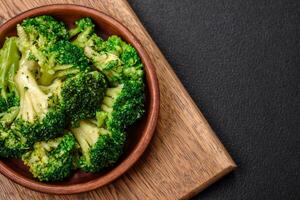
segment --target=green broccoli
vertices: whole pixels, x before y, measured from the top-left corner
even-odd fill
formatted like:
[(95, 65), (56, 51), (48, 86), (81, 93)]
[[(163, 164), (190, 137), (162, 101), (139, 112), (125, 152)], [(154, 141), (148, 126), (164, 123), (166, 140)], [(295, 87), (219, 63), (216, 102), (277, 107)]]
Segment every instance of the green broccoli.
[(137, 52), (135, 48), (125, 42), (119, 37), (114, 35), (109, 37), (105, 42), (95, 33), (94, 28), (95, 25), (92, 22), (90, 18), (82, 18), (75, 22), (76, 26), (71, 32), (76, 32), (77, 36), (72, 42), (74, 44), (79, 47), (83, 48), (86, 56), (90, 58), (96, 68), (104, 73), (108, 78), (111, 84), (115, 86), (120, 83), (121, 83), (123, 79), (143, 79), (143, 66)]
[(20, 67), (15, 78), (16, 83), (20, 94), (20, 112), (14, 125), (22, 127), (20, 129), (24, 132), (33, 134), (37, 141), (50, 139), (56, 136), (56, 133), (61, 133), (67, 122), (71, 122), (72, 126), (75, 126), (79, 120), (95, 116), (95, 112), (104, 95), (106, 84), (105, 78), (100, 72), (85, 72), (79, 73), (63, 81), (58, 79), (57, 79), (49, 86), (44, 86), (38, 85), (35, 76), (35, 71), (38, 64), (34, 61), (28, 59), (28, 54), (22, 57)]
[[(77, 167), (87, 172), (98, 172), (114, 165), (120, 159), (126, 140), (126, 129), (140, 118), (144, 113), (145, 90), (143, 68), (142, 62), (135, 48), (117, 36), (111, 36), (105, 41), (95, 33), (95, 25), (91, 18), (82, 18), (76, 21), (74, 27), (68, 31), (64, 23), (56, 20), (50, 16), (44, 15), (26, 19), (16, 27), (18, 36), (7, 38), (0, 52), (0, 157), (11, 158), (21, 158), (35, 177), (41, 181), (60, 181), (70, 176), (73, 169)], [(70, 133), (64, 130), (70, 128)]]
[(3, 128), (0, 124), (0, 155), (1, 157), (10, 158), (18, 158), (24, 153), (30, 149), (32, 145), (30, 139), (21, 132), (17, 130), (13, 129)]
[(44, 15), (24, 20), (21, 24), (17, 26), (17, 30), (19, 38), (19, 48), (23, 55), (28, 50), (30, 50), (30, 59), (37, 61), (40, 66), (40, 76), (37, 83), (44, 85), (50, 85), (55, 78), (61, 78), (71, 74), (75, 74), (81, 71), (89, 71), (90, 69), (89, 61), (86, 57), (81, 49), (67, 41), (69, 37), (65, 25), (61, 22), (56, 21), (53, 17)]
[(17, 38), (15, 37), (11, 37), (6, 39), (2, 48), (0, 51), (0, 112), (3, 112), (13, 106), (18, 106), (19, 104), (19, 99), (18, 95), (13, 78), (17, 70), (18, 70), (19, 64), (20, 55), (18, 51), (17, 44)]
[(32, 147), (32, 141), (31, 141), (29, 136), (24, 135), (23, 133), (16, 129), (11, 129), (4, 127), (0, 124), (0, 157), (11, 158), (18, 158)]
[(98, 125), (99, 126), (111, 127), (115, 129), (122, 129), (126, 128), (140, 118), (141, 118), (145, 111), (144, 108), (144, 85), (141, 81), (129, 80), (121, 84), (116, 87), (107, 89), (106, 94), (103, 100), (100, 111), (96, 112), (96, 117)]
[(0, 84), (1, 88), (0, 101), (0, 157), (18, 157), (27, 150), (29, 149), (28, 141), (24, 135), (20, 131), (13, 129), (13, 131), (10, 127), (19, 113), (19, 97), (17, 89), (15, 84), (14, 79), (15, 74), (19, 67), (19, 61), (20, 57), (17, 46), (17, 37), (10, 37), (5, 40), (3, 47), (0, 51)]
[(29, 166), (30, 170), (35, 178), (37, 178), (41, 181), (45, 181), (49, 182), (60, 181), (70, 176), (73, 168), (73, 155), (76, 148), (76, 141), (73, 135), (69, 133), (66, 133), (62, 136), (48, 141), (38, 142), (34, 144), (34, 149), (26, 153), (22, 156), (22, 159), (27, 166)]
[(12, 126), (14, 128), (18, 129), (26, 135), (30, 134), (34, 136), (33, 138), (39, 140), (46, 140), (53, 137), (58, 133), (62, 132), (65, 125), (65, 115), (63, 109), (58, 105), (50, 103), (50, 101), (53, 97), (52, 93), (47, 94), (42, 91), (37, 83), (36, 78), (36, 71), (38, 70), (38, 66), (36, 62), (29, 59), (30, 51), (27, 50), (22, 56), (20, 62), (20, 66), (14, 79), (20, 96), (20, 110), (18, 115)]
[(66, 80), (63, 85), (61, 92), (62, 99), (64, 99), (62, 105), (67, 115), (68, 122), (71, 122), (72, 127), (78, 126), (79, 121), (83, 119), (93, 118), (99, 105), (103, 98), (107, 87), (107, 83), (105, 77), (99, 72), (94, 71), (87, 73), (80, 73), (73, 77)]
[(111, 166), (117, 162), (121, 155), (123, 151), (123, 147), (125, 143), (126, 136), (124, 132), (116, 129), (106, 129), (97, 127), (97, 123), (92, 120), (85, 120), (80, 122), (80, 127), (71, 129), (71, 130), (79, 144), (81, 149), (81, 156), (79, 157), (78, 164), (79, 168), (87, 172), (98, 172), (106, 168)]
[(49, 47), (45, 50), (41, 52), (34, 48), (30, 50), (37, 60), (40, 67), (40, 76), (38, 80), (41, 85), (47, 85), (51, 84), (54, 79), (59, 78), (65, 78), (72, 75), (76, 74), (80, 72), (87, 72), (91, 70), (91, 66), (88, 59), (84, 54), (82, 49), (74, 45), (68, 41), (61, 40)]
[(124, 130), (125, 128), (133, 123), (143, 115), (144, 111), (144, 98), (143, 93), (144, 85), (138, 81), (132, 80), (113, 88), (108, 88), (100, 109), (96, 114), (96, 119), (93, 119), (80, 121), (79, 127), (70, 129), (76, 138), (81, 148), (81, 156), (78, 162), (78, 166), (85, 171), (92, 172), (97, 172), (111, 166), (117, 162), (122, 152), (126, 137)]
[(85, 32), (83, 35), (89, 34), (94, 31), (94, 28), (95, 26), (90, 18), (86, 17), (87, 18), (80, 18), (79, 20), (75, 21), (75, 26), (74, 28), (69, 30), (70, 39), (71, 38), (75, 36), (80, 33)]
[(71, 29), (69, 32), (72, 37), (76, 36), (74, 40), (71, 42), (75, 45), (83, 49), (88, 46), (89, 47), (91, 47), (96, 50), (99, 51), (103, 48), (102, 46), (103, 42), (102, 38), (98, 37), (94, 29), (95, 26), (90, 18), (81, 18), (75, 22), (75, 28)]
[(91, 47), (87, 46), (84, 49), (85, 55), (91, 59), (97, 69), (103, 72), (108, 78), (111, 84), (116, 86), (118, 84), (123, 82), (123, 80), (133, 79), (138, 80), (139, 78), (142, 82), (143, 76), (143, 66), (139, 57), (135, 49), (130, 45), (121, 40), (118, 36), (111, 36), (102, 45), (102, 50), (99, 52)]
[(23, 133), (16, 129), (11, 129), (11, 124), (13, 123), (19, 112), (19, 107), (15, 106), (17, 107), (12, 107), (7, 110), (7, 111), (0, 114), (0, 156), (3, 157), (18, 157), (20, 156), (31, 147), (30, 141)]
[(68, 33), (66, 28), (63, 22), (58, 21), (51, 16), (43, 15), (35, 17), (26, 19), (21, 23), (17, 25), (17, 32), (20, 39), (19, 42), (19, 47), (21, 52), (25, 52), (28, 49), (32, 48), (36, 48), (41, 51), (49, 46), (53, 45), (55, 43), (60, 40), (68, 40)]

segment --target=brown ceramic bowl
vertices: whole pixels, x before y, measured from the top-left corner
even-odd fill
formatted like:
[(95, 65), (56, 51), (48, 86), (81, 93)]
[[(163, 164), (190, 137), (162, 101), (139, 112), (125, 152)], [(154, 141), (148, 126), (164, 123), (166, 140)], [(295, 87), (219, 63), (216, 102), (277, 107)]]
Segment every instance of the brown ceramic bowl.
[(96, 24), (98, 33), (104, 38), (113, 34), (119, 35), (124, 40), (133, 45), (137, 50), (143, 62), (146, 76), (146, 113), (143, 119), (139, 121), (128, 130), (128, 139), (123, 156), (115, 166), (101, 173), (92, 174), (76, 171), (73, 176), (63, 182), (49, 183), (42, 183), (33, 178), (27, 167), (20, 160), (4, 159), (0, 160), (0, 172), (7, 177), (19, 184), (34, 190), (47, 193), (60, 194), (71, 194), (89, 191), (95, 189), (111, 182), (126, 172), (140, 157), (148, 145), (152, 137), (157, 121), (159, 106), (159, 92), (157, 79), (154, 68), (145, 50), (137, 39), (126, 27), (107, 15), (96, 10), (76, 5), (51, 5), (33, 9), (23, 13), (15, 17), (8, 21), (0, 27), (0, 45), (2, 46), (6, 36), (16, 35), (16, 25), (26, 18), (44, 14), (53, 16), (58, 19), (64, 21), (68, 26), (72, 26), (75, 20), (82, 17), (91, 17)]

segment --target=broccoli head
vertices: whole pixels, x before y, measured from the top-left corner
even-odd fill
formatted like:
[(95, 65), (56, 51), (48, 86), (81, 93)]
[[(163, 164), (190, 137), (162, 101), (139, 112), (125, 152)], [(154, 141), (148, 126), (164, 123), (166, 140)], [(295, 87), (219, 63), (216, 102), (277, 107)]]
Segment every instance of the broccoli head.
[(71, 122), (72, 127), (78, 126), (78, 122), (83, 119), (94, 118), (97, 109), (104, 96), (107, 85), (105, 77), (99, 72), (94, 71), (87, 73), (80, 73), (70, 78), (66, 79), (61, 90), (61, 96), (63, 100), (62, 105), (66, 113), (68, 121)]
[(44, 85), (50, 85), (55, 78), (61, 78), (71, 74), (75, 74), (81, 71), (89, 70), (89, 61), (86, 57), (81, 49), (67, 41), (69, 37), (65, 25), (61, 22), (57, 21), (51, 16), (45, 15), (27, 19), (17, 26), (17, 30), (19, 38), (18, 46), (23, 55), (28, 50), (30, 50), (29, 59), (37, 61), (40, 66), (40, 76), (37, 83)]
[(60, 181), (70, 176), (73, 168), (73, 154), (76, 149), (76, 141), (73, 135), (69, 133), (65, 133), (63, 136), (47, 141), (38, 142), (34, 144), (33, 150), (26, 153), (22, 156), (22, 159), (29, 168), (35, 178), (37, 178), (41, 181), (53, 182), (54, 181)]
[(18, 106), (19, 104), (19, 99), (17, 91), (15, 86), (14, 79), (13, 81), (16, 71), (18, 70), (19, 64), (20, 55), (18, 51), (17, 44), (17, 38), (15, 37), (11, 37), (6, 39), (2, 48), (0, 51), (0, 112), (3, 112), (13, 106)]
[(23, 133), (16, 129), (11, 129), (11, 125), (17, 116), (19, 112), (19, 107), (12, 107), (7, 110), (7, 111), (0, 114), (0, 156), (3, 157), (18, 157), (20, 156), (32, 146), (31, 142)]
[(98, 51), (99, 51), (103, 48), (102, 46), (103, 42), (102, 38), (98, 37), (94, 29), (95, 26), (90, 18), (81, 18), (75, 22), (75, 28), (71, 29), (69, 32), (72, 37), (76, 36), (74, 40), (71, 42), (75, 45), (83, 49), (88, 46)]
[(21, 132), (15, 129), (12, 129), (6, 128), (1, 125), (0, 126), (0, 155), (1, 157), (10, 158), (19, 158), (20, 156), (31, 148), (32, 144), (29, 138)]
[(80, 146), (81, 150), (81, 155), (78, 160), (78, 167), (87, 172), (98, 172), (106, 168), (111, 166), (117, 162), (121, 155), (123, 151), (123, 147), (125, 142), (126, 137), (125, 133), (119, 130), (115, 129), (105, 129), (97, 126), (93, 120), (84, 120), (80, 122), (80, 127), (71, 129), (71, 130)]
[(38, 85), (36, 79), (34, 71), (37, 64), (35, 61), (27, 59), (25, 54), (25, 58), (21, 58), (21, 64), (16, 76), (15, 79), (20, 95), (20, 111), (18, 116), (14, 123), (14, 125), (24, 132), (33, 134), (35, 139), (38, 141), (45, 140), (55, 137), (57, 133), (62, 132), (63, 128), (70, 122), (72, 126), (76, 126), (79, 120), (94, 117), (99, 104), (103, 98), (106, 87), (106, 79), (101, 73), (96, 71), (92, 72), (81, 72), (64, 80), (59, 79), (55, 79), (51, 85), (47, 86)]
[(85, 17), (87, 18), (80, 18), (79, 20), (75, 21), (75, 26), (74, 28), (69, 30), (69, 34), (71, 38), (75, 36), (80, 33), (85, 32), (87, 32), (83, 35), (89, 34), (94, 31), (94, 28), (95, 26), (91, 19), (92, 18)]
[(109, 37), (107, 41), (103, 42), (101, 51), (98, 51), (94, 48), (89, 46), (85, 46), (84, 51), (86, 56), (90, 58), (97, 69), (101, 71), (105, 74), (112, 85), (116, 85), (121, 83), (125, 80), (132, 79), (138, 80), (139, 79), (143, 79), (143, 66), (137, 52), (135, 48), (121, 40), (121, 38), (113, 35)]
[(54, 79), (59, 78), (64, 78), (76, 74), (80, 72), (87, 72), (91, 70), (90, 64), (88, 59), (85, 55), (82, 49), (74, 45), (68, 41), (61, 40), (50, 46), (44, 51), (40, 51), (36, 48), (32, 48), (31, 51), (40, 66), (40, 76), (38, 80), (41, 85), (47, 85), (51, 84)]
[(1, 90), (0, 99), (0, 157), (18, 157), (27, 150), (28, 150), (30, 146), (27, 139), (22, 133), (15, 129), (9, 128), (16, 118), (19, 113), (19, 97), (18, 92), (16, 86), (14, 82), (14, 78), (15, 74), (19, 67), (19, 63), (20, 55), (18, 51), (17, 44), (17, 37), (10, 37), (5, 40), (3, 47), (0, 51), (0, 92)]
[(98, 126), (102, 126), (109, 127), (116, 129), (123, 129), (134, 123), (138, 119), (144, 114), (144, 86), (143, 82), (133, 80), (129, 80), (121, 84), (116, 87), (107, 89), (106, 94), (103, 100), (100, 111), (96, 112), (96, 117), (98, 124)]
[(65, 125), (65, 115), (63, 109), (61, 109), (59, 105), (51, 103), (54, 98), (52, 93), (47, 94), (44, 92), (42, 90), (37, 83), (36, 78), (36, 73), (38, 66), (36, 62), (29, 59), (29, 50), (23, 55), (20, 61), (20, 66), (15, 77), (14, 78), (18, 92), (20, 96), (20, 108), (19, 113), (17, 117), (12, 126), (27, 135), (33, 135), (35, 139), (40, 140), (46, 140), (53, 137), (58, 133), (62, 132)]
[(49, 46), (53, 45), (56, 42), (60, 40), (68, 40), (68, 33), (66, 28), (63, 22), (58, 21), (51, 16), (43, 15), (44, 16), (39, 16), (31, 18), (25, 19), (22, 23), (17, 25), (17, 30), (19, 38), (20, 38), (19, 45), (21, 52), (25, 52), (29, 48), (35, 47), (40, 50), (44, 49)]

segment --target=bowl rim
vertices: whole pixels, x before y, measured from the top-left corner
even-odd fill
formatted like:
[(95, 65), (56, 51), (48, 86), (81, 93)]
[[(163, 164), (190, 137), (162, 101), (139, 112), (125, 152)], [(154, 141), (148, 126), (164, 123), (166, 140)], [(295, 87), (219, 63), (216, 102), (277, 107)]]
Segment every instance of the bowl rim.
[(80, 5), (72, 4), (51, 4), (29, 9), (9, 19), (0, 26), (0, 32), (4, 31), (12, 24), (31, 16), (46, 14), (51, 11), (64, 10), (80, 11), (83, 12), (98, 16), (103, 20), (116, 27), (132, 42), (130, 42), (136, 49), (143, 62), (146, 73), (151, 84), (148, 83), (149, 90), (150, 104), (148, 114), (149, 117), (145, 126), (143, 135), (138, 142), (130, 154), (121, 162), (118, 165), (103, 176), (90, 181), (66, 186), (62, 185), (55, 185), (53, 184), (49, 185), (46, 183), (35, 181), (20, 174), (15, 174), (13, 170), (0, 159), (0, 172), (5, 176), (15, 182), (27, 188), (37, 191), (50, 194), (73, 194), (91, 191), (110, 183), (122, 175), (136, 163), (146, 149), (150, 142), (155, 130), (158, 118), (160, 97), (159, 90), (158, 81), (154, 67), (148, 54), (140, 42), (128, 28), (116, 19), (96, 9)]

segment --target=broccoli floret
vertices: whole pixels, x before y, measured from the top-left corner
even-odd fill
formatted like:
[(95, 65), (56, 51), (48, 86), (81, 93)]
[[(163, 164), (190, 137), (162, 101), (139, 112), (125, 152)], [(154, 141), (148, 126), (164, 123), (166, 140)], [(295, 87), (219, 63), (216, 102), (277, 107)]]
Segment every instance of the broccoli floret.
[(117, 162), (121, 155), (123, 151), (123, 147), (125, 142), (126, 137), (125, 133), (119, 130), (115, 129), (108, 129), (100, 128), (92, 121), (88, 120), (80, 121), (80, 127), (71, 129), (71, 130), (80, 146), (81, 150), (81, 156), (79, 157), (78, 164), (79, 168), (87, 172), (98, 172), (106, 168), (111, 166)]
[(64, 83), (61, 91), (61, 95), (64, 100), (62, 105), (67, 115), (68, 121), (71, 122), (72, 127), (78, 126), (78, 122), (83, 119), (91, 118), (95, 117), (95, 113), (98, 107), (104, 96), (107, 85), (105, 77), (99, 72), (94, 71), (94, 72), (85, 73), (81, 73), (71, 78), (67, 79)]
[(23, 154), (30, 149), (32, 145), (30, 140), (25, 135), (18, 131), (14, 129), (9, 129), (1, 128), (0, 126), (0, 155), (1, 157), (10, 158), (18, 158)]
[(103, 48), (103, 42), (102, 38), (98, 37), (94, 29), (95, 26), (90, 18), (81, 18), (75, 22), (75, 28), (71, 29), (69, 32), (72, 37), (73, 37), (76, 35), (78, 36), (71, 42), (75, 45), (83, 49), (88, 46), (89, 47), (91, 47), (96, 50), (99, 51)]
[(80, 33), (85, 32), (88, 34), (94, 31), (94, 28), (95, 26), (90, 18), (86, 17), (87, 18), (80, 18), (79, 20), (75, 21), (75, 26), (74, 28), (69, 30), (69, 34), (71, 38)]
[(31, 51), (37, 60), (40, 67), (40, 76), (38, 80), (41, 85), (47, 85), (51, 84), (54, 79), (59, 78), (64, 78), (76, 74), (80, 72), (87, 72), (91, 70), (90, 64), (88, 59), (85, 55), (82, 49), (74, 45), (68, 41), (61, 40), (57, 42), (42, 52), (35, 48), (32, 48)]
[(97, 69), (105, 74), (112, 85), (116, 85), (122, 78), (122, 70), (121, 61), (118, 56), (114, 54), (101, 51), (100, 53), (94, 50), (90, 47), (85, 47), (85, 53), (92, 61)]
[(42, 50), (60, 40), (68, 40), (68, 33), (66, 28), (63, 22), (55, 20), (52, 16), (42, 15), (44, 16), (39, 16), (31, 18), (25, 19), (22, 23), (17, 25), (17, 30), (19, 38), (20, 38), (19, 45), (21, 52), (25, 52), (29, 48), (35, 47), (41, 51)]
[(25, 152), (31, 148), (31, 140), (25, 135), (21, 132), (16, 129), (11, 129), (10, 126), (16, 117), (18, 113), (19, 112), (18, 107), (12, 107), (6, 112), (5, 113), (1, 113), (0, 120), (0, 156), (8, 158), (13, 157), (19, 157)]
[(30, 51), (26, 51), (23, 55), (20, 62), (20, 66), (14, 79), (20, 96), (20, 110), (17, 118), (14, 122), (12, 126), (22, 132), (26, 135), (33, 135), (35, 140), (46, 140), (53, 137), (58, 133), (62, 132), (65, 125), (65, 115), (63, 109), (56, 105), (52, 103), (53, 95), (52, 93), (47, 94), (43, 92), (37, 83), (35, 75), (37, 70), (38, 66), (36, 62), (28, 59)]
[(118, 36), (110, 36), (108, 40), (103, 43), (101, 51), (97, 51), (95, 48), (87, 46), (84, 49), (85, 55), (91, 59), (93, 63), (96, 68), (104, 73), (108, 78), (111, 84), (115, 86), (121, 83), (125, 80), (132, 79), (138, 80), (139, 79), (143, 79), (143, 66), (136, 50), (130, 45), (121, 40)]
[(17, 44), (17, 38), (15, 37), (11, 37), (6, 39), (2, 48), (0, 51), (0, 112), (3, 112), (13, 106), (18, 106), (19, 104), (19, 99), (17, 91), (15, 86), (14, 79), (13, 81), (16, 71), (18, 70), (19, 64), (20, 55), (18, 51)]
[[(17, 25), (17, 31), (19, 38), (18, 46), (23, 55), (26, 51), (30, 50), (29, 59), (37, 61), (40, 66), (41, 66), (39, 83), (46, 85), (49, 85), (55, 78), (60, 77), (66, 76), (68, 74), (78, 72), (78, 69), (72, 69), (73, 65), (81, 64), (87, 66), (88, 61), (85, 57), (81, 50), (72, 45), (67, 41), (68, 37), (68, 33), (64, 24), (56, 20), (50, 16), (45, 15), (26, 19), (22, 23)], [(78, 58), (78, 62), (74, 57)], [(79, 68), (84, 67), (80, 65)], [(72, 62), (76, 61), (76, 63)]]
[(112, 88), (108, 88), (106, 92), (106, 96), (104, 98), (101, 106), (101, 110), (96, 113), (97, 122), (99, 126), (111, 127), (117, 129), (123, 129), (134, 123), (137, 119), (141, 118), (145, 111), (144, 108), (144, 85), (142, 81), (129, 80), (121, 84), (116, 87)]
[(122, 152), (126, 137), (125, 133), (123, 130), (141, 117), (144, 112), (144, 85), (142, 81), (130, 80), (121, 84), (114, 88), (107, 88), (106, 95), (103, 100), (100, 111), (96, 112), (96, 119), (86, 120), (81, 120), (78, 128), (72, 128), (71, 130), (79, 143), (81, 148), (81, 156), (78, 162), (79, 167), (85, 171), (92, 172), (97, 172), (111, 166), (117, 162)]
[(108, 78), (111, 84), (116, 86), (117, 84), (121, 83), (123, 79), (143, 79), (143, 66), (136, 50), (130, 45), (125, 42), (119, 37), (114, 35), (109, 37), (107, 41), (103, 41), (94, 31), (94, 25), (89, 18), (84, 18), (76, 22), (76, 27), (71, 30), (75, 30), (76, 34), (79, 33), (78, 35), (72, 43), (79, 47), (83, 48), (86, 56), (90, 58), (96, 68), (104, 73)]
[(19, 96), (14, 82), (14, 78), (15, 74), (19, 67), (19, 63), (20, 55), (18, 51), (17, 44), (17, 37), (10, 37), (5, 40), (3, 47), (0, 51), (0, 84), (1, 88), (0, 101), (0, 157), (18, 157), (28, 149), (29, 149), (28, 141), (22, 133), (17, 130), (9, 128), (19, 113)]
[(71, 175), (72, 170), (73, 166), (73, 159), (72, 155), (76, 148), (76, 141), (73, 135), (69, 133), (67, 133), (61, 137), (53, 139), (48, 141), (38, 142), (34, 144), (34, 149), (26, 153), (22, 156), (22, 159), (27, 166), (29, 166), (30, 170), (35, 178), (37, 178), (41, 181), (45, 181), (50, 182), (63, 180)]
[(13, 106), (15, 107), (10, 107), (7, 111), (0, 113), (0, 124), (4, 127), (9, 127), (13, 122), (15, 120), (19, 113), (19, 107), (17, 106)]

